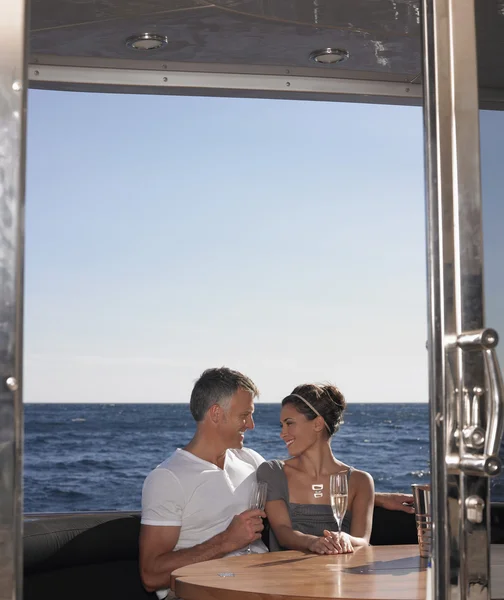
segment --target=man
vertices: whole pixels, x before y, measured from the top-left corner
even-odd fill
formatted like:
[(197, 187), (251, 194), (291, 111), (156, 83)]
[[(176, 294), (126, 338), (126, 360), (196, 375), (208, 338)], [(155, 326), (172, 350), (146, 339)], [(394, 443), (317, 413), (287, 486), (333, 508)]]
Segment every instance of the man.
[[(156, 590), (160, 599), (167, 596), (172, 572), (185, 565), (221, 557), (246, 552), (249, 545), (254, 553), (268, 552), (261, 539), (265, 514), (262, 510), (249, 509), (250, 497), (256, 469), (264, 460), (257, 452), (243, 447), (245, 431), (253, 428), (254, 399), (259, 394), (255, 384), (243, 374), (224, 367), (206, 370), (195, 384), (190, 401), (190, 410), (198, 426), (194, 437), (184, 449), (179, 449), (149, 474), (145, 481), (142, 496), (142, 521), (140, 537), (140, 572), (145, 588), (150, 591)], [(375, 494), (375, 505), (394, 510), (414, 511), (404, 502), (411, 502), (411, 496), (399, 494)]]

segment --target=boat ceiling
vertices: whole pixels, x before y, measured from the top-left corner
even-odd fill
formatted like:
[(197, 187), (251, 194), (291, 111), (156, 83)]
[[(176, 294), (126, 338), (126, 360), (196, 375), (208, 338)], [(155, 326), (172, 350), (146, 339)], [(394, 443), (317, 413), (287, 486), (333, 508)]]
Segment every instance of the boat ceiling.
[[(212, 2), (204, 0), (31, 0), (29, 62), (33, 65), (70, 66), (94, 68), (105, 67), (150, 70), (161, 69), (190, 72), (275, 74), (373, 82), (398, 82), (413, 85), (421, 83), (421, 47), (420, 2), (416, 0), (216, 0)], [(488, 98), (499, 100), (504, 91), (504, 0), (477, 1), (478, 54), (480, 86)], [(168, 45), (152, 51), (135, 51), (126, 46), (125, 41), (129, 36), (148, 32), (168, 36)], [(349, 52), (348, 59), (337, 65), (321, 65), (309, 60), (310, 52), (326, 47), (343, 49)]]

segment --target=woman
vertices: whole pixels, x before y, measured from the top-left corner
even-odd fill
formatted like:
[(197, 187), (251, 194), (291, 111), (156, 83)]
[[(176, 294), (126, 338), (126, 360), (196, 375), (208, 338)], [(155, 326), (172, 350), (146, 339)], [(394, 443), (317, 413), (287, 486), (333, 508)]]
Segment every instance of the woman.
[[(271, 529), (270, 536), (270, 551), (283, 549), (306, 550), (320, 554), (334, 554), (352, 552), (356, 547), (368, 545), (371, 533), (374, 498), (374, 485), (372, 477), (368, 473), (352, 468), (334, 457), (331, 448), (331, 437), (338, 431), (346, 405), (345, 397), (335, 386), (327, 385), (304, 384), (297, 387), (283, 400), (280, 418), (281, 426), (281, 435), (292, 458), (284, 461), (274, 460), (262, 464), (257, 471), (257, 481), (266, 481), (268, 485), (268, 495), (265, 509)], [(342, 526), (342, 534), (338, 534), (330, 503), (330, 474), (344, 471), (348, 472), (348, 507)]]

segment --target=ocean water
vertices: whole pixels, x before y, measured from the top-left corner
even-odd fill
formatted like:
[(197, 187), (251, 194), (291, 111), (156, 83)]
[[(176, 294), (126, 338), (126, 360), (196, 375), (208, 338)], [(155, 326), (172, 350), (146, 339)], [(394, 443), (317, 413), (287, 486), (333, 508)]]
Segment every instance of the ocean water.
[[(99, 510), (140, 510), (142, 481), (148, 473), (178, 447), (187, 444), (195, 430), (187, 404), (25, 404), (24, 512), (47, 512)], [(332, 444), (335, 455), (354, 467), (368, 471), (374, 478), (376, 490), (409, 492), (411, 483), (429, 481), (428, 408), (426, 404), (352, 404), (346, 410), (345, 421)], [(256, 450), (267, 459), (287, 457), (284, 444), (279, 437), (279, 404), (258, 404), (254, 416), (256, 428), (246, 434), (246, 445)], [(504, 500), (504, 488), (499, 480), (494, 487), (492, 500)]]

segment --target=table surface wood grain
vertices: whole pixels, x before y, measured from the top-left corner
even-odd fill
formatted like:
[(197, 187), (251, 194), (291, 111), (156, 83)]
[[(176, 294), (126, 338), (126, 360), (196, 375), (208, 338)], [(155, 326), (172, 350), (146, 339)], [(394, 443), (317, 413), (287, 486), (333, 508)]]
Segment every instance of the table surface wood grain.
[[(426, 560), (419, 557), (417, 544), (397, 546), (378, 546), (361, 548), (350, 554), (330, 556), (292, 551), (248, 555), (214, 560), (187, 566), (175, 571), (172, 576), (172, 586), (177, 596), (185, 600), (395, 600), (424, 600), (426, 592)], [(504, 546), (492, 546), (492, 599), (504, 599)]]

